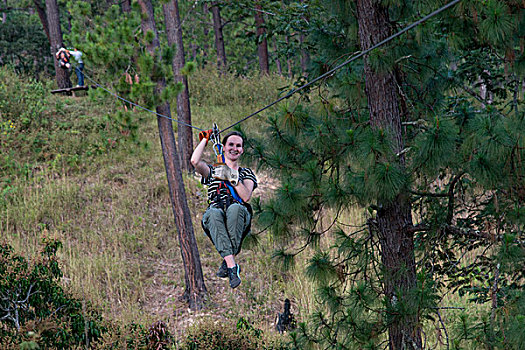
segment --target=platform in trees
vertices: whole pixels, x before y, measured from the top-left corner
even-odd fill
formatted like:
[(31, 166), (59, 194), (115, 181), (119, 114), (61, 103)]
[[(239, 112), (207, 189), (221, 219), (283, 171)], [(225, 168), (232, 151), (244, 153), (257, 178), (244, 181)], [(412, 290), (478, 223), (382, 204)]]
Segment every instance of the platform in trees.
[(85, 90), (94, 89), (98, 86), (91, 85), (93, 86), (85, 85), (83, 86), (77, 86), (69, 88), (52, 90), (51, 93), (55, 94), (58, 93), (73, 93), (73, 96), (75, 91)]

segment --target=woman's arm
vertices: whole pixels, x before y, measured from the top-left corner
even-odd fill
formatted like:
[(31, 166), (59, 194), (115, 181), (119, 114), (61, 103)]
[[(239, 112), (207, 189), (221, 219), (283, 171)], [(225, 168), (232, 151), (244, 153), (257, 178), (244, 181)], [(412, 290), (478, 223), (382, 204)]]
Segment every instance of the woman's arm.
[(195, 169), (197, 173), (198, 173), (205, 178), (209, 176), (210, 171), (208, 165), (201, 159), (205, 148), (208, 141), (207, 139), (203, 138), (195, 149), (191, 157), (191, 163)]
[(234, 188), (237, 193), (241, 198), (244, 202), (248, 202), (251, 198), (253, 191), (254, 187), (254, 183), (252, 180), (248, 179), (243, 179), (245, 180), (239, 180), (237, 184)]

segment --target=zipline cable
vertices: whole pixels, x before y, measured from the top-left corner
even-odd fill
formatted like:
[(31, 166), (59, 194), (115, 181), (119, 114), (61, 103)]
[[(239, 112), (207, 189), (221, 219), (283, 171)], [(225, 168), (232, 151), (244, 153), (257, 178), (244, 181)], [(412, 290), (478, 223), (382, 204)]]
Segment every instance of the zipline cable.
[(219, 131), (219, 134), (237, 125), (269, 108), (283, 100), (302, 90), (320, 80), (332, 74), (336, 71), (355, 60), (365, 55), (371, 51), (379, 47), (392, 40), (436, 15), (460, 2), (462, 0), (454, 0), (424, 17), (378, 43), (356, 55), (327, 72), (321, 75), (304, 85), (296, 89), (291, 90), (289, 93), (253, 113), (229, 126)]
[(87, 75), (88, 74), (83, 73), (84, 76), (98, 87), (99, 87), (113, 96), (134, 106), (149, 112), (161, 117), (177, 122), (179, 124), (190, 127), (196, 129), (200, 131), (204, 131), (204, 129), (199, 128), (195, 126), (191, 125), (177, 119), (172, 118), (162, 114), (157, 113), (157, 112), (144, 107), (126, 99), (111, 91), (107, 89), (98, 83), (93, 79)]
[[(238, 121), (223, 129), (217, 132), (217, 135), (253, 117), (276, 104), (322, 79), (333, 74), (335, 72), (353, 61), (367, 54), (371, 51), (379, 47), (403, 34), (413, 28), (460, 2), (462, 0), (454, 0), (413, 23), (396, 33), (390, 36), (369, 48), (352, 57), (329, 71), (321, 75), (296, 89), (291, 90), (284, 96), (278, 99)], [(183, 125), (196, 129), (200, 131), (206, 130), (176, 119), (158, 113), (152, 110), (132, 102), (107, 89), (83, 72), (85, 77), (99, 87), (113, 96), (132, 105), (161, 117), (169, 119)]]

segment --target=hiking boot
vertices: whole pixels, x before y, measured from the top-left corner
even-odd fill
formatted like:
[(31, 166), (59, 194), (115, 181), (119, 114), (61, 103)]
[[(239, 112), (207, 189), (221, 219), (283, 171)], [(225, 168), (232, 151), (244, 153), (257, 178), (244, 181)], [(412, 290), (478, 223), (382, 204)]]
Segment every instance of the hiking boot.
[(228, 268), (225, 260), (223, 260), (222, 263), (219, 268), (216, 274), (217, 277), (222, 278), (227, 278), (228, 276)]
[(238, 264), (231, 268), (228, 268), (228, 274), (230, 286), (231, 288), (235, 288), (240, 285), (241, 281), (240, 277), (239, 276), (240, 271), (240, 267)]

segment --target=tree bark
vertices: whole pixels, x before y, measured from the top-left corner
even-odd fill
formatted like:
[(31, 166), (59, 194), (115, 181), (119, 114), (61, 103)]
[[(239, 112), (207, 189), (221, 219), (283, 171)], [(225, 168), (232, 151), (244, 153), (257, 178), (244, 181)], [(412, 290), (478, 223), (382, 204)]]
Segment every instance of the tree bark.
[[(287, 65), (287, 70), (288, 76), (289, 78), (293, 78), (292, 60), (289, 58), (288, 57), (286, 61)], [(289, 38), (287, 35), (285, 38), (286, 43), (289, 44)]]
[(304, 34), (300, 34), (299, 38), (301, 50), (301, 54), (300, 61), (301, 69), (303, 76), (307, 76), (308, 74), (308, 68), (310, 60), (310, 58), (309, 54), (307, 50), (303, 48), (304, 43), (305, 39), (305, 35)]
[(261, 74), (268, 75), (269, 73), (268, 48), (266, 36), (266, 29), (263, 24), (265, 24), (263, 15), (261, 10), (263, 10), (259, 2), (255, 6), (256, 10), (255, 13), (256, 35), (257, 33), (258, 51), (259, 65)]
[(125, 13), (130, 13), (131, 11), (131, 0), (124, 0), (121, 2), (122, 10)]
[[(384, 275), (384, 290), (388, 305), (394, 306), (399, 302), (407, 303), (410, 311), (416, 309), (411, 307), (410, 293), (417, 285), (414, 250), (414, 241), (413, 234), (407, 229), (412, 226), (411, 207), (408, 195), (401, 193), (394, 201), (386, 203), (379, 203), (380, 209), (376, 217), (376, 226), (382, 250), (382, 259)], [(401, 124), (401, 108), (395, 76), (393, 72), (380, 73), (373, 71), (368, 61), (368, 57), (364, 58), (365, 86), (369, 108), (371, 126), (376, 129), (380, 129), (391, 135), (394, 152), (399, 153), (403, 148), (403, 138)], [(357, 0), (357, 12), (361, 49), (365, 50), (389, 36), (391, 32), (387, 9), (379, 2), (374, 0)], [(393, 315), (393, 319), (388, 328), (389, 336), (389, 348), (394, 350), (409, 349), (418, 349), (422, 347), (421, 334), (419, 327), (419, 315), (415, 312), (408, 315)], [(404, 167), (404, 159), (401, 155), (399, 159), (400, 165)]]
[(60, 89), (70, 88), (72, 85), (69, 76), (69, 70), (59, 67), (59, 63), (54, 54), (63, 46), (63, 42), (61, 29), (60, 25), (59, 12), (57, 2), (56, 0), (46, 0), (46, 11), (47, 21), (49, 32), (50, 43), (51, 49), (51, 54), (53, 58), (55, 69), (55, 73), (57, 84)]
[(204, 62), (208, 62), (208, 54), (209, 48), (208, 44), (209, 26), (208, 28), (209, 21), (208, 23), (209, 15), (209, 9), (207, 3), (203, 3), (203, 10), (204, 16), (206, 19), (204, 24), (202, 27), (204, 37), (203, 42), (203, 54)]
[[(181, 171), (179, 160), (171, 119), (158, 116), (157, 118), (160, 138), (168, 182), (169, 191), (178, 234), (184, 267), (186, 288), (183, 297), (189, 304), (192, 310), (202, 309), (207, 292), (204, 282), (198, 249), (195, 238)], [(160, 50), (160, 46), (154, 17), (153, 8), (150, 0), (139, 0), (142, 16), (141, 27), (144, 34), (149, 31), (154, 34), (154, 38), (146, 47), (149, 54), (155, 55), (155, 49)], [(160, 95), (167, 85), (164, 77), (155, 77), (155, 94)], [(156, 107), (157, 114), (170, 116), (170, 106), (167, 101)]]
[[(181, 74), (181, 72), (185, 64), (185, 56), (178, 4), (178, 0), (173, 0), (164, 4), (163, 8), (166, 26), (168, 45), (176, 45), (176, 52), (172, 62), (172, 67), (176, 81), (183, 83), (183, 90), (177, 97), (177, 113), (178, 119), (191, 126), (191, 112), (187, 77)], [(193, 170), (190, 160), (193, 149), (193, 143), (191, 127), (179, 124), (178, 129), (178, 141), (181, 159), (181, 169), (189, 173)]]
[(277, 69), (279, 75), (281, 76), (283, 75), (281, 62), (277, 54), (278, 50), (277, 42), (274, 36), (273, 45), (274, 43), (275, 58), (275, 62)]
[[(301, 56), (300, 60), (301, 68), (303, 76), (307, 76), (308, 74), (307, 72), (310, 61), (310, 56), (307, 50), (304, 48), (305, 36), (302, 32), (299, 37), (300, 44), (301, 50)], [(308, 23), (308, 17), (303, 17), (303, 20)], [(301, 3), (304, 3), (304, 0), (301, 0)]]
[(47, 16), (44, 8), (40, 0), (33, 0), (33, 3), (36, 9), (38, 15), (43, 27), (43, 29), (50, 43), (51, 43), (51, 40), (49, 32)]
[(217, 2), (213, 2), (211, 7), (215, 37), (215, 43), (217, 54), (217, 64), (219, 72), (224, 73), (227, 69), (227, 62), (225, 49), (224, 40), (222, 29), (222, 19), (221, 19), (219, 6)]

